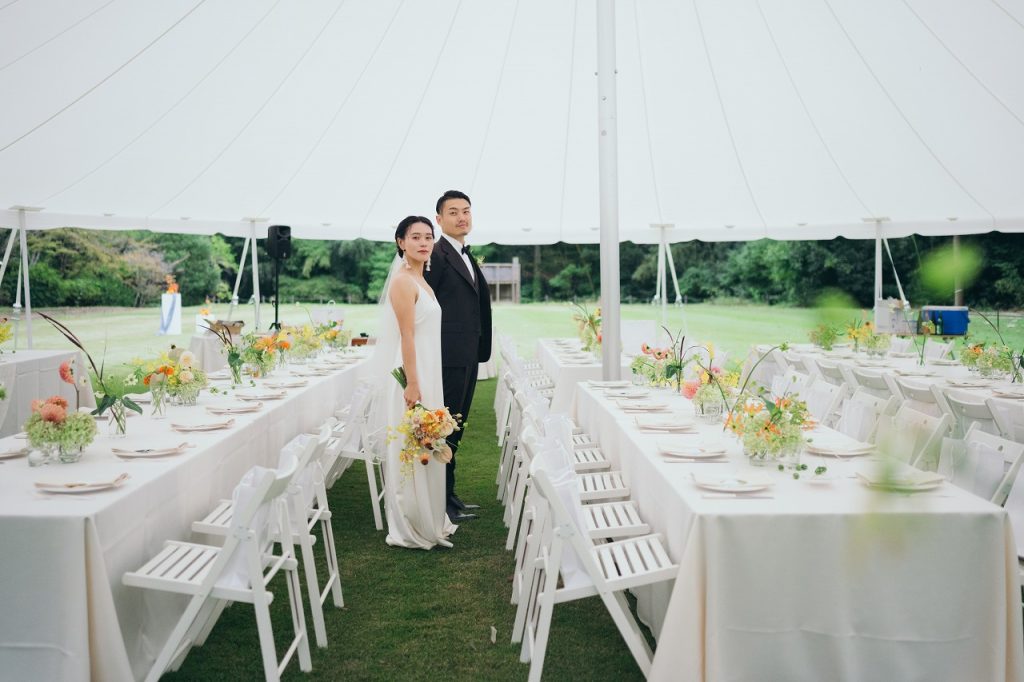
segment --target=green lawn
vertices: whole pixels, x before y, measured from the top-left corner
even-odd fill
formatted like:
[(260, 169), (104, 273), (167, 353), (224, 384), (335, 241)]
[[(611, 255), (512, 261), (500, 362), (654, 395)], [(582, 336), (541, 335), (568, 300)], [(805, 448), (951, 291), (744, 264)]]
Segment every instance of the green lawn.
[[(805, 342), (808, 331), (821, 321), (821, 312), (813, 309), (746, 305), (695, 304), (668, 307), (667, 327), (674, 334), (683, 329), (689, 338), (703, 342), (710, 341), (729, 352), (733, 358), (742, 357), (752, 343)], [(188, 345), (198, 307), (184, 308), (182, 335), (157, 337), (160, 318), (159, 309), (87, 308), (49, 311), (67, 324), (85, 343), (98, 362), (106, 349), (107, 362), (122, 362), (163, 349), (169, 344)], [(494, 321), (499, 331), (512, 337), (524, 353), (532, 353), (537, 337), (574, 336), (571, 304), (500, 304), (494, 308)], [(373, 333), (377, 319), (377, 305), (342, 305), (347, 328)], [(1000, 331), (1014, 349), (1024, 348), (1024, 322), (1019, 314), (999, 316)], [(39, 317), (32, 322), (35, 348), (63, 348), (68, 344)], [(634, 304), (622, 306), (622, 319), (627, 320), (652, 319), (661, 324), (661, 309), (650, 305)], [(283, 305), (280, 317), (284, 322), (301, 323), (308, 319), (309, 306)], [(996, 333), (976, 314), (972, 314), (971, 337), (980, 340), (996, 340)], [(252, 306), (240, 306), (233, 317), (245, 321), (247, 330), (253, 329), (254, 315)], [(261, 312), (263, 330), (273, 321), (273, 307), (264, 305)], [(26, 343), (25, 324), (23, 320), (19, 325), (18, 348), (24, 348)], [(214, 314), (226, 318), (229, 306), (219, 305), (212, 308)], [(839, 319), (860, 318), (860, 310), (841, 312)], [(13, 348), (13, 342), (8, 342), (3, 349)]]

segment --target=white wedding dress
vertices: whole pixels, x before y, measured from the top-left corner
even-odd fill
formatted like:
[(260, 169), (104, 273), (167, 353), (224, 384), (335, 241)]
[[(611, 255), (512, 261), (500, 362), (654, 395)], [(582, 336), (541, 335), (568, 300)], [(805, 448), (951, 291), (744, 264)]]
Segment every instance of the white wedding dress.
[[(417, 461), (413, 463), (411, 473), (404, 473), (399, 457), (404, 437), (399, 435), (388, 444), (384, 462), (386, 514), (388, 530), (386, 541), (389, 545), (412, 548), (430, 549), (436, 545), (453, 546), (447, 539), (458, 528), (447, 519), (446, 507), (445, 464), (433, 456), (425, 467)], [(430, 410), (444, 406), (442, 375), (441, 336), (441, 307), (427, 290), (420, 286), (414, 310), (415, 318), (414, 337), (417, 369), (421, 388), (421, 403)], [(386, 423), (392, 430), (399, 425), (405, 412), (403, 389), (391, 376), (386, 376), (380, 405), (387, 413)], [(390, 369), (402, 366), (400, 343)], [(389, 302), (387, 306), (396, 327), (398, 322)]]

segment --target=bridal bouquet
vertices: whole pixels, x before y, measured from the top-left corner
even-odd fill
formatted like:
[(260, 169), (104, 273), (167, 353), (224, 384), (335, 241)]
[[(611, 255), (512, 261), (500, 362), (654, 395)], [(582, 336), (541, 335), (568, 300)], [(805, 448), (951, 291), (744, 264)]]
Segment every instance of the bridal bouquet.
[[(451, 461), (452, 453), (445, 440), (449, 436), (460, 428), (455, 418), (446, 407), (430, 410), (418, 402), (406, 411), (401, 422), (394, 431), (404, 437), (404, 444), (398, 456), (403, 466), (403, 473), (407, 475), (411, 472), (413, 462), (418, 461), (425, 466), (429, 463), (431, 455), (446, 464)], [(392, 371), (392, 375), (403, 389), (408, 385), (404, 369), (400, 367)]]

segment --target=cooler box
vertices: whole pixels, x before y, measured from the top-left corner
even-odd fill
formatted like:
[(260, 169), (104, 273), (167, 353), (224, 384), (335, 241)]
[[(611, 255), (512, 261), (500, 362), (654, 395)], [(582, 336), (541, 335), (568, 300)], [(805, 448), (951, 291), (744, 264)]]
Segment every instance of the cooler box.
[(961, 306), (924, 306), (921, 310), (922, 318), (932, 321), (936, 327), (937, 334), (944, 336), (963, 335), (967, 333), (969, 323), (968, 308)]

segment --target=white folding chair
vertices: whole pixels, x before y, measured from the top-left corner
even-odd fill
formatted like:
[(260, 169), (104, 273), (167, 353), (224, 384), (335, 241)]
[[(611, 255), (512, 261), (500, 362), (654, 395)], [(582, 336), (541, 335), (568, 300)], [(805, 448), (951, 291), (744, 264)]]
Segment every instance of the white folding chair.
[(815, 366), (817, 375), (829, 383), (836, 385), (847, 385), (847, 380), (837, 363), (814, 358), (810, 358), (810, 362)]
[[(331, 439), (329, 426), (325, 425), (317, 437), (309, 437), (315, 446), (300, 458), (295, 475), (284, 496), (289, 504), (289, 514), (292, 524), (292, 542), (299, 545), (317, 646), (323, 648), (328, 646), (323, 609), (327, 596), (333, 594), (335, 607), (344, 607), (337, 556), (321, 461)], [(235, 505), (233, 500), (222, 500), (205, 518), (192, 524), (192, 532), (223, 537), (231, 532)], [(320, 588), (313, 546), (317, 539), (315, 533), (320, 525), (320, 535), (326, 556), (327, 578), (324, 588)], [(287, 448), (282, 451), (280, 466), (290, 454)], [(300, 436), (296, 443), (303, 443)]]
[[(866, 370), (856, 367), (851, 367), (850, 372), (855, 382), (855, 387), (860, 388), (880, 398), (887, 399), (895, 396), (892, 388), (886, 380), (882, 373), (876, 370)], [(895, 394), (897, 398), (899, 394)]]
[(997, 435), (1003, 435), (988, 403), (982, 398), (966, 391), (950, 390), (943, 390), (944, 402), (944, 408), (951, 418), (953, 427), (953, 436), (962, 438), (971, 427), (976, 425), (984, 431)]
[(823, 380), (814, 380), (806, 390), (803, 396), (807, 404), (808, 410), (820, 424), (831, 427), (838, 418), (839, 409), (849, 390), (846, 384), (836, 385)]
[(781, 397), (784, 395), (794, 395), (802, 399), (805, 395), (808, 387), (812, 384), (813, 378), (806, 374), (801, 373), (792, 368), (784, 372), (773, 377), (771, 384), (771, 392), (774, 397)]
[(883, 399), (872, 395), (862, 389), (857, 389), (850, 398), (843, 403), (837, 430), (853, 439), (863, 442), (874, 442), (875, 432), (881, 416), (893, 414), (897, 408), (899, 401), (895, 398)]
[(986, 401), (1003, 437), (1018, 443), (1024, 443), (1024, 404), (1001, 401), (989, 397)]
[(1011, 527), (1013, 532), (1018, 555), (1018, 580), (1024, 583), (1024, 476), (1019, 468), (1016, 475), (1012, 480), (1012, 484), (1004, 505), (1011, 522)]
[(974, 425), (969, 429), (964, 440), (944, 438), (937, 472), (944, 475), (953, 484), (997, 505), (1004, 504), (1020, 468), (1024, 451), (1024, 444), (1019, 444), (985, 432)]
[(925, 341), (924, 355), (925, 359), (943, 359), (949, 356), (952, 351), (954, 345), (954, 341), (945, 342), (937, 341), (931, 338), (926, 338)]
[(913, 340), (908, 337), (904, 337), (892, 336), (890, 343), (890, 353), (896, 353), (901, 354), (909, 352), (912, 352)]
[(920, 469), (933, 471), (937, 468), (942, 438), (949, 432), (952, 419), (949, 415), (935, 417), (918, 412), (902, 404), (896, 414), (891, 417), (883, 415), (878, 421), (875, 442), (883, 453)]
[(646, 677), (651, 671), (652, 653), (639, 626), (632, 615), (624, 591), (673, 579), (679, 568), (668, 558), (659, 535), (647, 535), (596, 545), (591, 539), (581, 518), (582, 510), (572, 472), (563, 480), (551, 480), (541, 467), (531, 473), (540, 497), (547, 504), (551, 522), (551, 543), (541, 549), (533, 568), (538, 572), (529, 594), (524, 594), (527, 618), (524, 630), (521, 660), (530, 662), (529, 681), (534, 682), (541, 680), (554, 605), (597, 595), (601, 598), (641, 671)]
[[(386, 445), (386, 434), (381, 432), (372, 432), (369, 423), (370, 414), (376, 409), (384, 409), (375, 405), (375, 387), (368, 382), (361, 382), (353, 394), (350, 405), (343, 415), (344, 419), (335, 428), (334, 433), (341, 443), (339, 457), (364, 462), (366, 471), (369, 496), (376, 530), (383, 530), (383, 519), (381, 509), (384, 484), (381, 463)], [(328, 476), (328, 482), (333, 483), (332, 479)]]
[[(288, 506), (281, 498), (294, 478), (300, 459), (310, 453), (317, 443), (309, 438), (299, 454), (289, 457), (288, 466), (278, 471), (255, 467), (246, 474), (235, 491), (234, 502), (239, 512), (233, 516), (232, 529), (221, 547), (184, 542), (171, 541), (153, 558), (137, 570), (124, 574), (123, 583), (129, 586), (187, 595), (192, 598), (146, 677), (147, 682), (155, 682), (169, 669), (176, 671), (193, 644), (201, 647), (227, 602), (253, 603), (266, 681), (276, 681), (297, 651), (300, 669), (307, 672), (312, 668), (301, 590), (291, 533), (280, 534), (280, 555), (273, 555), (275, 536), (271, 527), (291, 528)], [(273, 597), (266, 586), (282, 570), (285, 575), (295, 636), (278, 662), (269, 609)]]
[[(892, 378), (895, 387), (906, 404), (917, 411), (937, 417), (943, 415), (943, 409), (937, 401), (930, 385), (904, 378)], [(886, 374), (887, 379), (893, 375)]]

